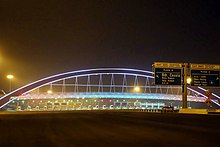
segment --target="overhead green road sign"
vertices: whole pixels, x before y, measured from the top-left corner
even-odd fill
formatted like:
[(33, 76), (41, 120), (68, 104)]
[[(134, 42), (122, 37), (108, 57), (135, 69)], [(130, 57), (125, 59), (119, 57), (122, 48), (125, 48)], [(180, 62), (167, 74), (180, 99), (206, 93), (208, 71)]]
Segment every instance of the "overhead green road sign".
[(219, 87), (220, 85), (220, 79), (219, 81), (220, 75), (220, 65), (208, 64), (190, 64), (191, 73), (190, 71), (191, 77), (191, 86), (196, 86), (213, 87)]
[(155, 66), (154, 71), (155, 86), (156, 85), (181, 85), (181, 76), (182, 78), (181, 73), (182, 73), (181, 69), (167, 68), (156, 68)]
[(220, 75), (219, 71), (211, 70), (191, 70), (191, 86), (200, 86), (215, 87), (219, 87), (220, 85), (220, 79), (219, 81), (220, 76), (218, 75)]

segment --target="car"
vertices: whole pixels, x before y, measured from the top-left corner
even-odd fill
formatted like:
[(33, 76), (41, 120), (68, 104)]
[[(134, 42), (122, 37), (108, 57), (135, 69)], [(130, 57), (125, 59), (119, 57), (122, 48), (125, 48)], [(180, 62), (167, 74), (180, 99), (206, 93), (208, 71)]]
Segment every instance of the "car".
[(166, 106), (162, 107), (162, 110), (167, 111), (173, 111), (174, 109), (174, 107), (172, 106)]

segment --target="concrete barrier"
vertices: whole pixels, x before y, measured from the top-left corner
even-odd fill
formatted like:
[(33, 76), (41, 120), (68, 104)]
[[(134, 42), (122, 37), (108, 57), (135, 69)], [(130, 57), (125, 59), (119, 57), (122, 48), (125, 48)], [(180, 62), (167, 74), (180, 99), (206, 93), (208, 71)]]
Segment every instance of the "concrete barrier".
[(220, 112), (220, 109), (216, 109), (215, 113), (216, 112)]
[(179, 110), (179, 113), (190, 114), (208, 114), (208, 113), (207, 109), (191, 109), (183, 108)]
[(218, 114), (219, 116), (220, 112), (220, 109), (209, 109), (207, 110), (209, 114)]

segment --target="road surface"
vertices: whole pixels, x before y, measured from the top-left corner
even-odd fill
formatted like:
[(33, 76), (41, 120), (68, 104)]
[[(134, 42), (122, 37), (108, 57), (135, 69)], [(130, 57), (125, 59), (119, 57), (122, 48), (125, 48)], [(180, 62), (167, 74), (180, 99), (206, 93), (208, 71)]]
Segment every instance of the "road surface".
[(16, 146), (57, 146), (62, 147), (66, 146), (69, 147), (96, 146), (100, 147), (107, 146), (152, 146), (193, 146), (191, 147), (200, 146), (208, 147), (216, 146), (220, 146), (220, 115), (196, 115), (172, 113), (158, 113), (136, 112), (103, 111), (102, 111), (73, 111), (69, 112), (30, 112), (8, 113), (1, 112), (0, 117), (0, 128), (1, 132), (0, 137), (0, 146), (9, 146), (7, 147)]

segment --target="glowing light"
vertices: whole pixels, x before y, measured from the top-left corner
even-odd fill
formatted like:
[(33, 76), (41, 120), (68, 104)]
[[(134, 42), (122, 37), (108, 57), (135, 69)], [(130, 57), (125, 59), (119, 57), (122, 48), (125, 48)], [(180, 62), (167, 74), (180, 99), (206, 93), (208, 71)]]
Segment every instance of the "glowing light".
[(11, 91), (11, 81), (14, 77), (14, 76), (10, 74), (6, 76), (7, 78), (8, 80), (9, 78), (9, 94)]
[(187, 79), (187, 84), (190, 84), (192, 80), (189, 76)]
[(14, 77), (14, 76), (10, 74), (11, 75), (7, 75), (8, 80), (9, 79), (13, 79)]
[(136, 86), (135, 88), (134, 86), (134, 91), (137, 92), (141, 91), (140, 90), (140, 87)]
[(48, 90), (47, 93), (49, 94), (54, 93), (50, 90)]

